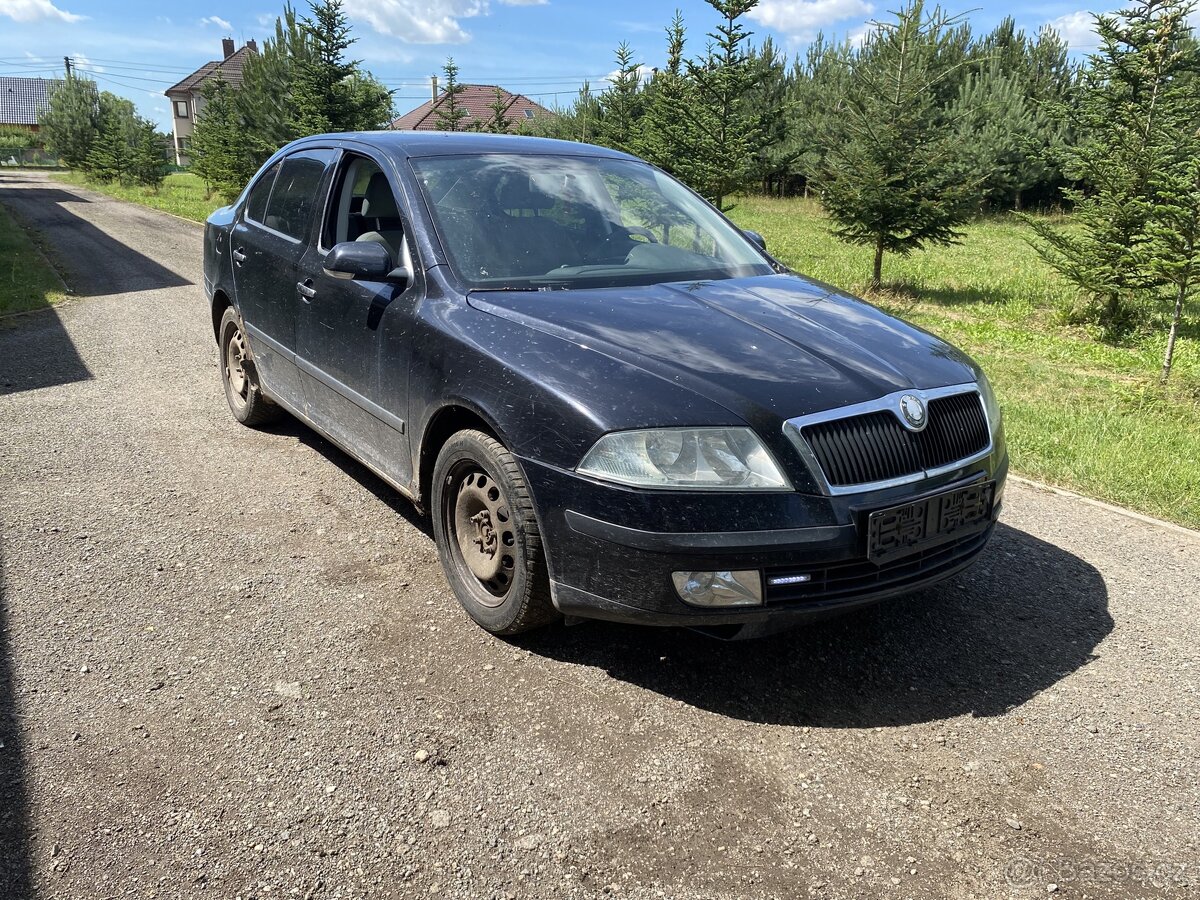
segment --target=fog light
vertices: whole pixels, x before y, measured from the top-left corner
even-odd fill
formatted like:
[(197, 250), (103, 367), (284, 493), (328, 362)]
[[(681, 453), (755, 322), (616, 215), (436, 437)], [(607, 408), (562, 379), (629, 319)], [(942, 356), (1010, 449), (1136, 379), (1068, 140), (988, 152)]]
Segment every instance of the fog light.
[(677, 593), (687, 604), (705, 607), (730, 607), (762, 604), (762, 582), (759, 570), (739, 570), (735, 571), (679, 572), (671, 573)]

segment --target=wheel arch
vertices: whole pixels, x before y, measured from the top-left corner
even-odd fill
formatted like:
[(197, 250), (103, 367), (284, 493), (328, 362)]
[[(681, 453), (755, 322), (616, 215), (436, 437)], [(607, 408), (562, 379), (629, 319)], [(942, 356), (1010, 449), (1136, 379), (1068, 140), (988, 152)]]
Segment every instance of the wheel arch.
[(211, 320), (214, 337), (218, 342), (220, 339), (220, 323), (226, 309), (230, 308), (234, 305), (227, 293), (223, 289), (218, 289), (214, 291), (211, 303)]
[(424, 509), (432, 509), (431, 485), (434, 467), (441, 449), (454, 434), (464, 430), (477, 429), (496, 439), (507, 448), (511, 446), (494, 420), (476, 405), (465, 400), (458, 399), (448, 401), (435, 410), (429, 417), (422, 432), (416, 459), (416, 473), (417, 501)]

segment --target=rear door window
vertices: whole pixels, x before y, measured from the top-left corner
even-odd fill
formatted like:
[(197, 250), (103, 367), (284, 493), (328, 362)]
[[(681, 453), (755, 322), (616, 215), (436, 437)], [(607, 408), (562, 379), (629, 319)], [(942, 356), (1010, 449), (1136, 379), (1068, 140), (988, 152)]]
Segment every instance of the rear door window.
[(268, 201), (262, 223), (272, 229), (302, 242), (310, 232), (314, 210), (318, 205), (318, 193), (327, 169), (337, 155), (337, 151), (330, 149), (302, 150), (284, 159)]

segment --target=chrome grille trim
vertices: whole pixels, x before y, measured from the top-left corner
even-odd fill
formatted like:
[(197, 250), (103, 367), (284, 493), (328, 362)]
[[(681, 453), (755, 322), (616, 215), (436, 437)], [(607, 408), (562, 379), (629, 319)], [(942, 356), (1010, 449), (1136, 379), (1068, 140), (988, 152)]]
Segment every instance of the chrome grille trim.
[[(788, 419), (783, 426), (784, 433), (796, 448), (812, 473), (823, 493), (832, 496), (863, 493), (917, 482), (956, 470), (985, 458), (993, 452), (996, 423), (991, 421), (979, 387), (973, 382), (930, 389), (906, 389), (887, 394), (877, 399)], [(882, 412), (893, 414), (904, 428), (908, 428), (901, 418), (899, 402), (904, 395), (914, 395), (920, 398), (928, 410), (930, 401), (972, 392), (978, 398), (988, 433), (986, 446), (978, 452), (941, 466), (890, 479), (845, 485), (832, 485), (802, 430), (807, 426)]]

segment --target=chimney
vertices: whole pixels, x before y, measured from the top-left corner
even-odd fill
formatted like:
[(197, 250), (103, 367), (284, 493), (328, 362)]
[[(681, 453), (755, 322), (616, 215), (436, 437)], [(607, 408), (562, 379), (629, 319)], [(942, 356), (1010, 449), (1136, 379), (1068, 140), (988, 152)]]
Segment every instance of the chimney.
[(435, 74), (431, 76), (431, 93), (433, 102), (436, 103), (438, 96), (438, 76)]
[(255, 39), (251, 39), (246, 42), (246, 46), (253, 52), (257, 53), (258, 51), (257, 43)]
[(223, 38), (222, 42), (223, 52), (223, 58), (228, 59), (235, 51), (235, 41), (231, 38)]

